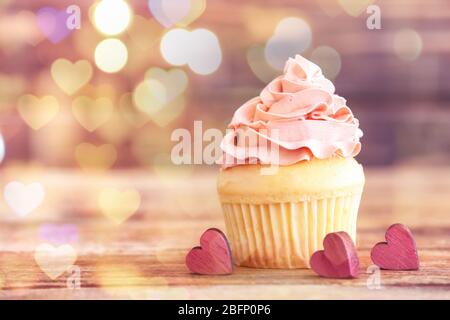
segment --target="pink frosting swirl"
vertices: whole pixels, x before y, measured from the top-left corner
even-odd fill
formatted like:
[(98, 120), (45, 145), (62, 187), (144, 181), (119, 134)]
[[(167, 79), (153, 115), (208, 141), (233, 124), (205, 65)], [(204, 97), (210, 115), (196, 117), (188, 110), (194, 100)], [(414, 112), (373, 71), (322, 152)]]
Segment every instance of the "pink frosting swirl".
[(324, 159), (335, 156), (350, 157), (357, 155), (361, 148), (360, 139), (363, 135), (359, 127), (359, 122), (353, 115), (346, 103), (345, 99), (335, 94), (335, 88), (331, 81), (325, 78), (319, 66), (298, 55), (294, 59), (290, 58), (285, 65), (284, 74), (271, 81), (262, 91), (259, 96), (248, 101), (235, 112), (221, 145), (223, 156), (219, 162), (224, 167), (230, 167), (239, 164), (257, 163), (266, 164), (289, 165), (302, 161), (310, 160), (314, 157)]

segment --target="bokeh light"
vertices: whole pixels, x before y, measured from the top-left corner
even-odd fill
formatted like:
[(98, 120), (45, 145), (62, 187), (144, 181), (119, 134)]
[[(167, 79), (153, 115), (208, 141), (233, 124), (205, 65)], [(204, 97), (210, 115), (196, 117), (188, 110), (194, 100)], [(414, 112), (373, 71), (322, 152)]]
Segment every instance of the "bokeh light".
[[(351, 16), (356, 17), (365, 12), (368, 6), (375, 2), (375, 0), (339, 0), (337, 1), (341, 7), (345, 12)], [(335, 2), (333, 1), (327, 1), (330, 2)]]
[(124, 89), (119, 85), (113, 86), (107, 83), (105, 79), (108, 79), (108, 74), (103, 75), (97, 75), (97, 81), (101, 83), (96, 85), (88, 84), (80, 90), (80, 95), (99, 98), (100, 97), (107, 97), (114, 100), (120, 96), (120, 91)]
[(153, 114), (159, 111), (163, 107), (167, 100), (167, 94), (166, 87), (162, 83), (157, 80), (151, 79), (146, 79), (139, 83), (133, 92), (133, 101), (135, 105), (139, 110), (148, 114)]
[(114, 112), (105, 124), (99, 127), (96, 132), (99, 137), (106, 142), (112, 143), (117, 146), (121, 146), (130, 136), (132, 132), (132, 128), (130, 124), (124, 120), (121, 114)]
[(41, 7), (36, 14), (37, 26), (42, 33), (50, 42), (54, 44), (59, 43), (65, 39), (71, 34), (74, 29), (68, 27), (68, 23), (70, 19), (70, 14), (64, 9), (60, 10), (53, 7)]
[(132, 15), (131, 10), (129, 6), (125, 1), (121, 0), (103, 0), (95, 6), (94, 17), (94, 24), (97, 29), (102, 33), (108, 35), (116, 35), (121, 33), (127, 28), (130, 23)]
[(141, 76), (143, 69), (148, 68), (149, 64), (149, 61), (161, 61), (161, 55), (159, 51), (160, 40), (163, 34), (164, 30), (154, 19), (147, 19), (135, 14), (132, 25), (127, 29), (126, 34), (129, 38), (127, 40), (127, 47), (129, 56), (127, 65), (124, 71), (130, 76)]
[(72, 95), (89, 82), (92, 76), (92, 68), (90, 63), (86, 60), (80, 60), (73, 63), (69, 60), (60, 58), (54, 61), (51, 66), (51, 75), (53, 79), (60, 89), (69, 95)]
[(249, 65), (252, 71), (258, 79), (260, 79), (263, 83), (267, 83), (274, 78), (275, 78), (279, 71), (270, 66), (267, 62), (264, 55), (264, 46), (256, 46), (248, 49), (246, 56)]
[(183, 113), (186, 104), (184, 95), (180, 95), (164, 105), (162, 109), (155, 113), (149, 115), (151, 119), (154, 123), (160, 127), (164, 127), (168, 125), (179, 117)]
[(191, 8), (191, 0), (180, 0), (176, 1), (166, 0), (148, 0), (148, 6), (150, 11), (155, 19), (162, 25), (167, 28), (168, 28), (178, 23), (184, 19), (189, 13)]
[(161, 53), (165, 60), (170, 64), (179, 66), (187, 64), (193, 72), (202, 75), (207, 75), (216, 71), (220, 66), (222, 59), (222, 52), (218, 38), (214, 33), (206, 29), (196, 29), (190, 32), (184, 29), (177, 28), (167, 32), (162, 38), (160, 47)]
[(186, 27), (202, 15), (206, 7), (206, 0), (180, 0), (176, 1), (170, 0), (148, 0), (147, 2), (148, 8), (155, 20), (161, 25), (166, 28), (169, 28), (175, 26)]
[(330, 79), (334, 79), (339, 73), (341, 69), (341, 59), (340, 55), (334, 48), (327, 46), (319, 46), (313, 50), (310, 57), (312, 61), (321, 67), (323, 72), (326, 77)]
[(394, 36), (394, 40), (393, 44), (395, 53), (400, 59), (408, 61), (412, 61), (418, 58), (422, 51), (422, 39), (420, 35), (416, 31), (412, 29), (403, 29), (396, 32)]
[(114, 111), (114, 107), (113, 103), (110, 98), (105, 97), (101, 97), (97, 99), (94, 99), (90, 97), (80, 96), (73, 100), (72, 105), (72, 112), (75, 118), (79, 123), (83, 127), (90, 132), (93, 132), (109, 120), (111, 116)]
[(0, 73), (0, 113), (6, 112), (14, 107), (14, 103), (11, 103), (16, 100), (18, 96), (24, 92), (26, 85), (26, 80), (22, 77), (20, 75), (16, 75), (12, 76), (4, 73)]
[[(130, 263), (122, 263), (119, 265), (113, 265), (109, 262), (99, 260), (95, 267), (95, 276), (99, 283), (102, 287), (102, 289), (108, 292), (112, 295), (117, 294), (117, 287), (124, 285), (124, 279), (126, 279), (125, 284), (129, 287), (137, 287), (142, 286), (142, 284), (149, 280), (141, 274), (141, 270), (134, 265)], [(134, 290), (127, 290), (127, 294), (132, 294)]]
[(109, 73), (114, 73), (119, 71), (126, 65), (128, 58), (128, 52), (126, 47), (124, 43), (117, 39), (105, 39), (98, 44), (95, 50), (95, 61), (98, 68), (103, 71)]
[(120, 97), (118, 105), (120, 113), (124, 120), (132, 126), (136, 128), (140, 128), (144, 126), (149, 120), (149, 118), (146, 113), (142, 112), (143, 111), (138, 110), (133, 102), (133, 97), (132, 93), (125, 93)]
[(18, 110), (20, 115), (27, 125), (31, 128), (35, 130), (40, 129), (45, 126), (51, 121), (55, 118), (60, 108), (58, 100), (55, 97), (48, 95), (49, 96), (39, 97), (33, 95), (27, 94), (22, 96), (18, 100)]
[(114, 164), (117, 158), (117, 151), (113, 144), (105, 144), (97, 146), (89, 143), (82, 143), (75, 147), (75, 158), (80, 167), (84, 170), (90, 171), (91, 170), (96, 170), (100, 171), (110, 169)]
[(343, 10), (336, 1), (322, 0), (317, 0), (318, 5), (319, 5), (325, 14), (331, 17), (334, 17), (341, 13)]
[(167, 71), (161, 68), (153, 67), (148, 70), (145, 74), (145, 79), (152, 79), (158, 81), (164, 85), (166, 89), (166, 103), (172, 100), (184, 92), (187, 88), (189, 81), (188, 77), (184, 71), (180, 69), (176, 68)]
[(177, 26), (186, 27), (197, 19), (202, 15), (206, 8), (207, 0), (190, 0), (190, 9), (187, 15), (178, 23), (177, 22)]
[[(13, 14), (8, 14), (2, 11), (2, 16), (0, 20), (0, 45), (3, 51), (13, 51), (27, 44), (34, 46), (38, 44), (43, 38), (43, 33), (38, 28), (36, 20), (37, 19), (34, 13), (29, 11), (23, 11)], [(14, 29), (14, 33), (10, 31)]]
[(190, 45), (189, 40), (190, 32), (184, 29), (178, 28), (168, 31), (163, 37), (161, 41), (160, 47), (161, 53), (164, 59), (169, 63), (173, 65), (180, 66), (188, 63), (189, 59), (189, 53), (188, 53)]
[[(161, 127), (166, 126), (181, 115), (185, 107), (185, 102), (184, 93), (187, 87), (189, 79), (184, 71), (180, 69), (174, 68), (167, 71), (161, 68), (149, 68), (145, 74), (145, 79), (137, 85), (133, 93), (132, 99), (136, 109), (145, 114), (156, 124)], [(136, 121), (136, 114), (129, 119), (139, 125), (141, 121)], [(128, 110), (128, 118), (130, 115), (130, 107), (126, 107)]]
[(287, 59), (303, 52), (310, 46), (312, 39), (312, 32), (310, 26), (302, 19), (295, 17), (288, 17), (279, 22), (272, 37), (267, 41), (265, 49), (265, 56), (268, 63), (275, 69), (282, 70)]
[(123, 190), (111, 187), (107, 187), (102, 189), (99, 194), (98, 199), (98, 206), (103, 215), (109, 219), (116, 224), (119, 225), (123, 223), (133, 215), (134, 215), (139, 208), (141, 204), (141, 196), (139, 192), (133, 188)]
[(81, 59), (81, 57), (93, 61), (92, 53), (95, 49), (96, 45), (103, 39), (103, 35), (97, 32), (96, 31), (95, 27), (90, 24), (86, 24), (81, 28), (73, 33), (74, 49), (79, 55)]
[(222, 60), (222, 53), (217, 36), (212, 32), (206, 29), (198, 29), (191, 32), (191, 39), (190, 46), (191, 50), (188, 65), (195, 73), (203, 75), (211, 74), (219, 68)]
[(0, 134), (0, 162), (2, 162), (4, 158), (5, 154), (5, 146), (3, 137), (1, 133)]
[[(267, 9), (262, 6), (244, 6), (242, 9), (242, 14), (245, 26), (253, 41), (254, 42), (264, 43), (272, 36), (277, 25), (282, 19), (293, 14), (292, 10), (288, 10), (283, 7), (274, 7), (270, 8), (270, 15), (267, 14)], [(261, 23), (262, 20), (265, 23)]]

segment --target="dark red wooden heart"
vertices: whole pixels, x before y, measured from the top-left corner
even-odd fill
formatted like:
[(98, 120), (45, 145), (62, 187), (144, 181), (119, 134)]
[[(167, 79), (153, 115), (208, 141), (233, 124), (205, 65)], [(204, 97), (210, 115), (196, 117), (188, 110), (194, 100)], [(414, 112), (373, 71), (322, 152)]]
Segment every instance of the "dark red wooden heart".
[(233, 264), (231, 250), (227, 239), (224, 233), (218, 229), (214, 228), (210, 228), (204, 232), (200, 239), (200, 246), (192, 248), (186, 257), (186, 265), (190, 271), (197, 274), (212, 275), (220, 275), (231, 274), (233, 270)]
[(371, 251), (371, 258), (374, 263), (382, 269), (395, 270), (415, 270), (419, 269), (419, 260), (415, 241), (411, 232), (407, 227), (401, 224), (394, 224), (387, 229), (385, 236), (386, 242), (380, 242), (373, 247)]
[(313, 271), (323, 277), (332, 278), (353, 278), (358, 276), (359, 272), (359, 259), (353, 242), (350, 236), (345, 232), (337, 232), (335, 233), (330, 233), (325, 237), (323, 242), (324, 250), (316, 251), (312, 256), (310, 260), (310, 264)]

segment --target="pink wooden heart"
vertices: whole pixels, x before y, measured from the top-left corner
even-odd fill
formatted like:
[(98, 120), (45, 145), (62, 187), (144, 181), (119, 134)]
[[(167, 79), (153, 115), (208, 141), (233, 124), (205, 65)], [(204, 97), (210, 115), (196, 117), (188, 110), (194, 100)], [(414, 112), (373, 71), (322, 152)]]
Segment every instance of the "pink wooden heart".
[(200, 247), (195, 247), (190, 250), (186, 257), (186, 265), (191, 272), (199, 274), (212, 275), (218, 275), (231, 274), (233, 270), (233, 264), (231, 250), (227, 239), (223, 232), (215, 228), (210, 228), (204, 232), (200, 239)]
[(353, 278), (358, 276), (359, 272), (359, 259), (353, 242), (350, 236), (345, 232), (337, 232), (335, 233), (330, 233), (325, 237), (323, 242), (324, 250), (316, 251), (312, 256), (310, 260), (310, 264), (313, 271), (323, 277), (332, 278)]
[(387, 229), (385, 236), (386, 242), (380, 242), (373, 247), (371, 253), (371, 258), (374, 263), (382, 269), (395, 270), (415, 270), (419, 269), (419, 260), (415, 242), (411, 231), (405, 226), (401, 224), (394, 224)]

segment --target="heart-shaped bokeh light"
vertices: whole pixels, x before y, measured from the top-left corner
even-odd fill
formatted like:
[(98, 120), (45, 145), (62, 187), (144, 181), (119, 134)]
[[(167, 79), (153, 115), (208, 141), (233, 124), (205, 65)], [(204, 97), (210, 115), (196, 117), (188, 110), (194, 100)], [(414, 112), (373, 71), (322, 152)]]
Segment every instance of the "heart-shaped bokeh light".
[(191, 7), (191, 0), (176, 0), (178, 1), (170, 0), (148, 0), (148, 7), (153, 16), (160, 24), (166, 28), (169, 28), (180, 22), (190, 13)]
[(42, 7), (37, 13), (37, 24), (40, 30), (48, 40), (49, 40), (53, 43), (58, 43), (67, 37), (72, 31), (72, 30), (67, 27), (67, 21), (70, 15), (64, 10), (59, 10), (52, 7)]

